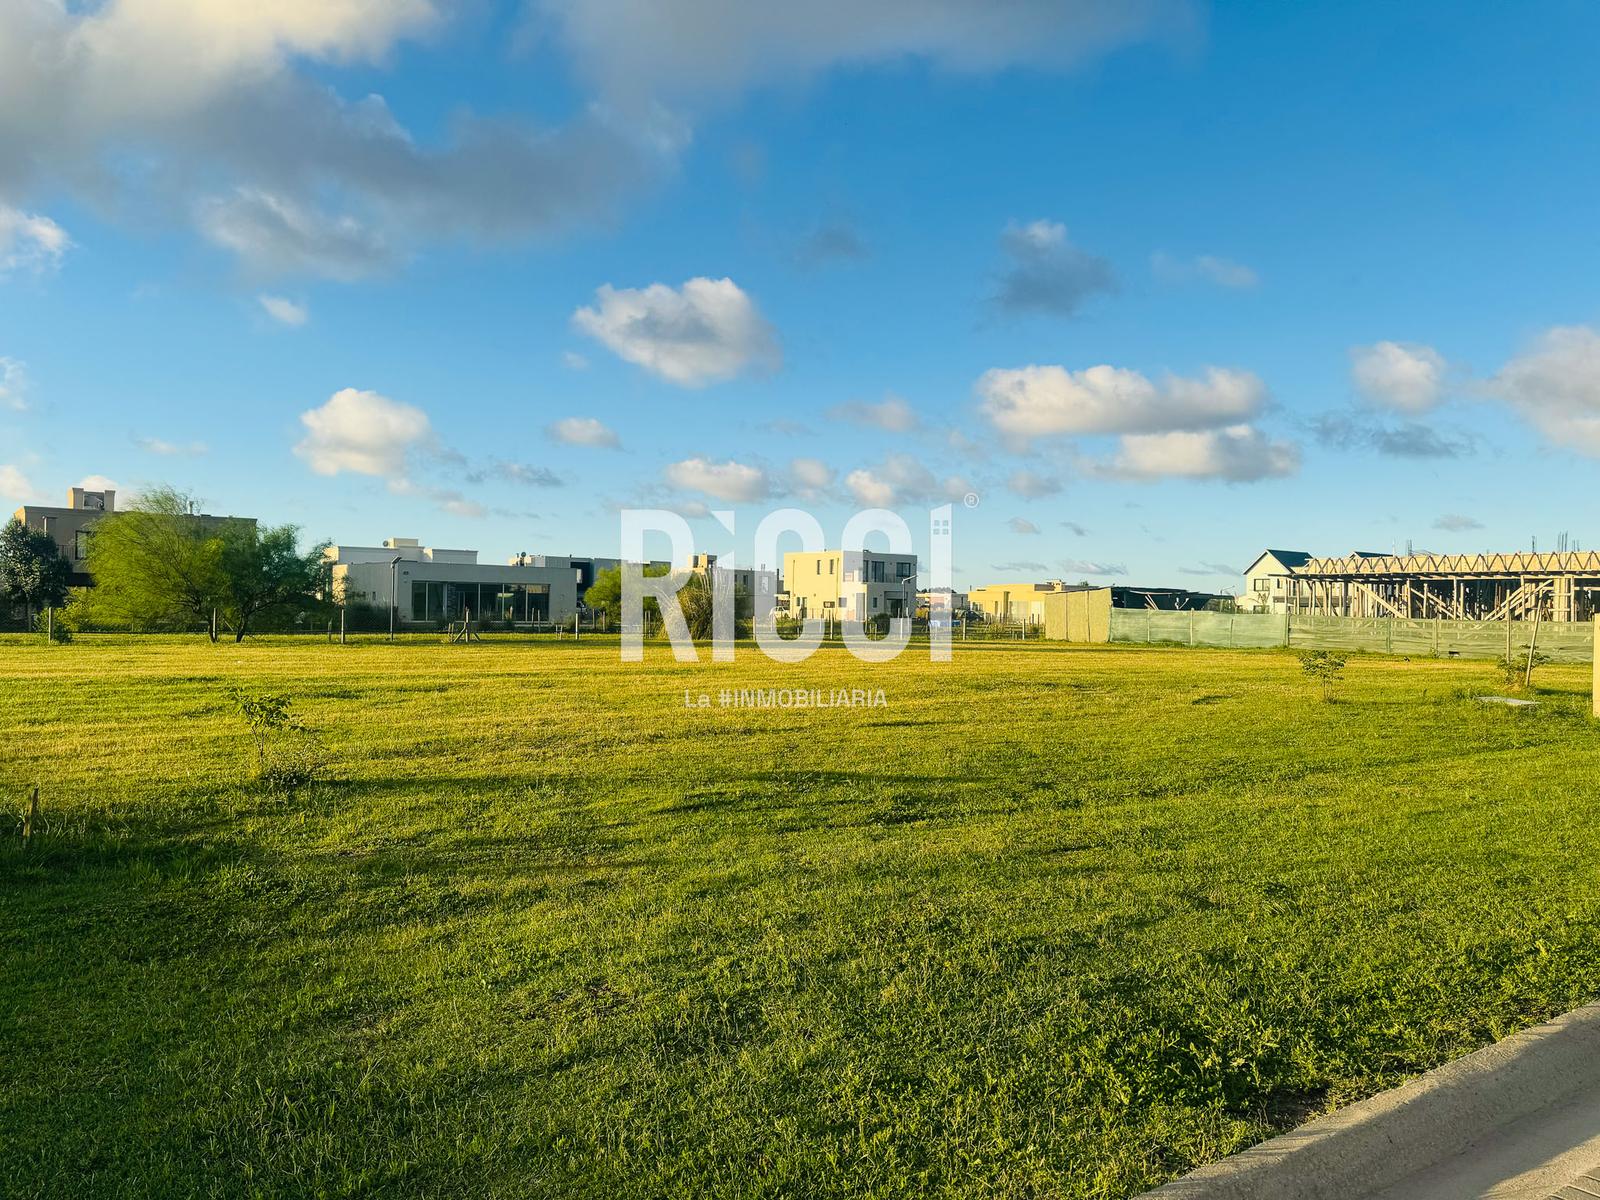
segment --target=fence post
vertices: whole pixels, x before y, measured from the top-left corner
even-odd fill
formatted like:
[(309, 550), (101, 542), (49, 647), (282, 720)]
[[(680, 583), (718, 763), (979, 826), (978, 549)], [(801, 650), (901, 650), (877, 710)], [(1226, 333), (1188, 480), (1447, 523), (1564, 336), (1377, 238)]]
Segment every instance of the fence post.
[(1190, 643), (1191, 648), (1195, 647), (1196, 641), (1195, 615), (1192, 609), (1190, 613), (1189, 631)]
[(1600, 614), (1596, 614), (1592, 619), (1595, 637), (1595, 644), (1592, 648), (1591, 652), (1593, 664), (1593, 678), (1592, 689), (1594, 714), (1600, 717)]
[(22, 845), (26, 850), (39, 816), (39, 786), (35, 785), (32, 790), (31, 798), (27, 814), (24, 819), (22, 830)]

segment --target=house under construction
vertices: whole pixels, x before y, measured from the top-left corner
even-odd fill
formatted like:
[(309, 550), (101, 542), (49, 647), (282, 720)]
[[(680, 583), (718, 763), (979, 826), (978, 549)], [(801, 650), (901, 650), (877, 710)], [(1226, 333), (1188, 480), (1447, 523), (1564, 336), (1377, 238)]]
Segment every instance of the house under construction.
[(1338, 558), (1311, 557), (1290, 569), (1284, 581), (1289, 611), (1332, 616), (1503, 620), (1588, 621), (1600, 608), (1600, 551), (1458, 555), (1418, 554), (1404, 556), (1360, 553)]

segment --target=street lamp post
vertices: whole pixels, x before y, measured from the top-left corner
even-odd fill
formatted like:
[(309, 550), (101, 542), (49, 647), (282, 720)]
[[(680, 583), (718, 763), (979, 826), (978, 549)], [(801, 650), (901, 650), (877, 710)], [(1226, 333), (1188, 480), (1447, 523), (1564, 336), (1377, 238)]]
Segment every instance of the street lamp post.
[(389, 619), (389, 639), (392, 643), (395, 639), (397, 612), (397, 588), (398, 566), (403, 559), (397, 555), (391, 559), (391, 599)]

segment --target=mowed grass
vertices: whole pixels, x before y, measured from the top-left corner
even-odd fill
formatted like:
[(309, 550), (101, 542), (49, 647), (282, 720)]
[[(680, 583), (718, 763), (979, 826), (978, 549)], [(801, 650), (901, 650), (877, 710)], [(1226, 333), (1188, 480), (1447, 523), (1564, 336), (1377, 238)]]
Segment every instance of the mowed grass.
[[(1499, 689), (1488, 664), (1354, 658), (1338, 703), (1324, 704), (1287, 653), (973, 645), (942, 666), (915, 652), (871, 668), (830, 647), (801, 666), (777, 666), (745, 647), (734, 665), (682, 666), (654, 647), (643, 666), (619, 663), (615, 642), (359, 643), (84, 638), (70, 647), (0, 642), (0, 1196), (154, 1195), (1124, 1197), (1600, 993), (1599, 728), (1588, 718), (1587, 668), (1544, 667), (1537, 711), (1482, 706), (1470, 697)], [(245, 784), (249, 747), (223, 693), (230, 683), (289, 692), (334, 755), (334, 780), (289, 801)], [(720, 687), (883, 687), (888, 708), (785, 710), (716, 707)], [(23, 787), (41, 782), (47, 827), (26, 854), (18, 846)], [(710, 709), (685, 711), (683, 689), (713, 693)]]

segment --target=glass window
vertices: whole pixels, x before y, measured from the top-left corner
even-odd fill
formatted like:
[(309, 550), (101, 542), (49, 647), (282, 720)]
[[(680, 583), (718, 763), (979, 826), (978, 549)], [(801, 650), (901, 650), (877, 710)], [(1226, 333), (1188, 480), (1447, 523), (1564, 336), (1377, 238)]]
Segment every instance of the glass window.
[(85, 529), (81, 529), (75, 532), (74, 553), (75, 561), (83, 561), (87, 559), (89, 547), (90, 531)]

